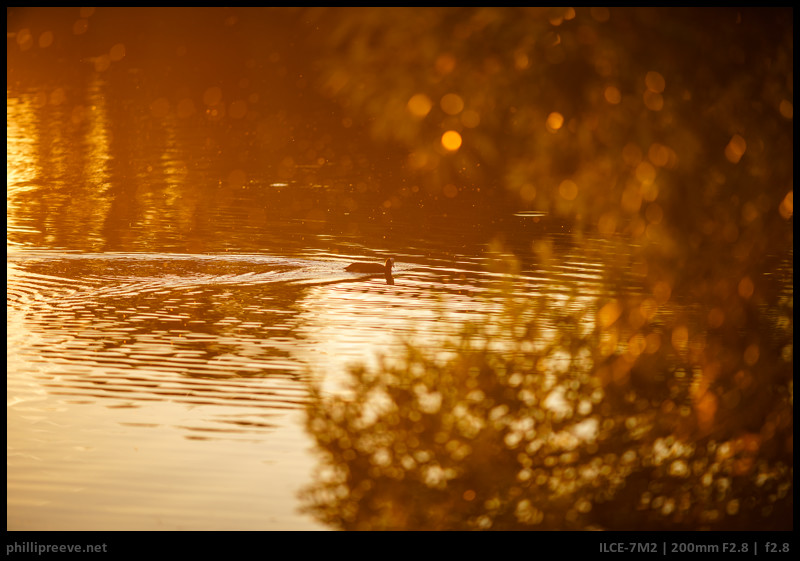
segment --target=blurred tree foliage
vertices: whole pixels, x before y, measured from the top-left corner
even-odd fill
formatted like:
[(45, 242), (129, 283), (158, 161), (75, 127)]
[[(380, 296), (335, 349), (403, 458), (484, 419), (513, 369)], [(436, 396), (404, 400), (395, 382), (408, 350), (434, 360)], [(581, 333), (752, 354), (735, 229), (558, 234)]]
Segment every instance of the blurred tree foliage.
[[(497, 202), (506, 189), (531, 206), (593, 223), (610, 211), (621, 228), (654, 200), (669, 210), (670, 200), (685, 212), (687, 208), (766, 190), (772, 200), (755, 205), (760, 214), (774, 209), (791, 187), (792, 119), (792, 10), (521, 8), (441, 8), (333, 9), (305, 14), (316, 26), (322, 61), (322, 87), (360, 117), (370, 120), (375, 138), (403, 142), (410, 151), (409, 167), (427, 173), (427, 188), (437, 192), (443, 180), (456, 182), (465, 191), (495, 187)], [(454, 154), (441, 147), (440, 138), (449, 129), (459, 132), (464, 143)], [(561, 186), (566, 179), (578, 187)]]
[[(335, 9), (303, 14), (316, 25), (322, 46), (321, 86), (353, 113), (371, 122), (374, 138), (403, 143), (409, 152), (408, 166), (440, 208), (466, 201), (486, 211), (528, 207), (566, 218), (581, 228), (610, 237), (623, 234), (641, 249), (640, 262), (619, 265), (643, 271), (656, 301), (676, 299), (697, 303), (716, 334), (730, 346), (745, 347), (754, 341), (736, 339), (743, 327), (754, 335), (761, 331), (759, 306), (779, 304), (771, 272), (792, 250), (793, 182), (793, 22), (791, 9), (574, 8), (393, 8), (389, 9)], [(454, 152), (442, 146), (445, 131), (458, 131), (464, 143)]]
[[(777, 269), (792, 259), (793, 183), (793, 24), (791, 9), (573, 8), (396, 8), (388, 9), (336, 9), (304, 14), (318, 25), (320, 41), (328, 48), (322, 67), (322, 88), (371, 125), (374, 137), (403, 143), (409, 151), (408, 166), (441, 208), (465, 199), (485, 210), (530, 207), (569, 219), (581, 230), (617, 239), (621, 234), (641, 250), (631, 263), (617, 263), (622, 269), (643, 272), (652, 299), (643, 301), (621, 300), (614, 324), (632, 336), (642, 327), (642, 308), (675, 300), (695, 307), (686, 318), (674, 318), (675, 338), (690, 366), (703, 372), (711, 389), (724, 394), (741, 385), (734, 381), (759, 360), (759, 383), (749, 387), (739, 407), (758, 408), (755, 418), (762, 419), (764, 403), (749, 398), (757, 384), (785, 383), (791, 369), (763, 367), (768, 357), (791, 357), (792, 296), (781, 295), (775, 283)], [(457, 131), (464, 142), (455, 151), (441, 143), (446, 131)], [(722, 405), (708, 396), (709, 410)]]
[[(564, 217), (605, 234), (627, 233), (662, 258), (657, 274), (660, 281), (680, 266), (693, 280), (724, 264), (708, 257), (726, 255), (725, 271), (732, 265), (745, 273), (750, 262), (791, 242), (793, 162), (793, 30), (791, 9), (527, 8), (444, 8), (336, 9), (304, 14), (315, 24), (321, 47), (321, 87), (359, 117), (370, 122), (374, 138), (404, 143), (409, 153), (407, 165), (441, 206), (487, 198), (498, 208), (526, 206)], [(446, 150), (441, 141), (447, 131), (456, 131), (464, 141), (457, 151)]]
[[(488, 515), (494, 528), (522, 525), (515, 496), (525, 498), (543, 527), (616, 527), (762, 527), (774, 498), (780, 494), (784, 516), (791, 506), (792, 425), (793, 305), (793, 21), (791, 9), (573, 8), (396, 8), (311, 11), (304, 16), (316, 24), (322, 46), (321, 87), (354, 115), (370, 123), (374, 138), (406, 146), (407, 168), (422, 188), (424, 203), (443, 210), (475, 206), (501, 212), (530, 208), (570, 221), (577, 237), (586, 231), (638, 247), (631, 261), (613, 263), (621, 271), (641, 272), (647, 288), (643, 296), (620, 295), (597, 303), (589, 371), (603, 394), (603, 418), (640, 436), (615, 435), (612, 449), (624, 458), (626, 445), (643, 438), (649, 455), (688, 446), (680, 463), (631, 470), (624, 492), (574, 486), (560, 520), (550, 520), (542, 506), (558, 499), (520, 491), (518, 482), (475, 503), (464, 502), (479, 466), (437, 463), (458, 488), (430, 510), (402, 513), (402, 521), (375, 512), (366, 518), (382, 526), (482, 527)], [(419, 358), (419, 349), (410, 349), (403, 372), (388, 368), (377, 374), (355, 373), (367, 389), (380, 382), (396, 407), (393, 419), (415, 419), (402, 413), (419, 382), (442, 393), (443, 422), (463, 405), (492, 431), (492, 408), (507, 405), (512, 423), (544, 414), (502, 401), (512, 389), (505, 381), (518, 375), (540, 388), (536, 365), (545, 357), (521, 351), (514, 360), (530, 365), (494, 364), (494, 355), (461, 346), (462, 353), (444, 368)], [(469, 445), (483, 459), (492, 457), (488, 470), (534, 469), (525, 463), (545, 461), (533, 479), (554, 477), (545, 453), (522, 461), (502, 444), (509, 432), (480, 432)], [(370, 475), (359, 489), (372, 503), (342, 498), (345, 515), (334, 523), (355, 528), (362, 508), (376, 508), (386, 490)], [(364, 466), (355, 466), (327, 440), (328, 450), (346, 466), (336, 489), (356, 473), (383, 473), (380, 463), (354, 452)], [(336, 402), (341, 416), (326, 421), (325, 430), (345, 430), (354, 443), (361, 432), (347, 404)], [(497, 393), (482, 404), (470, 403), (470, 372), (484, 372)], [(726, 467), (687, 485), (676, 483), (689, 472), (692, 478), (724, 455)], [(524, 257), (548, 261), (547, 245), (535, 240)], [(781, 484), (765, 494), (763, 469), (780, 474)], [(475, 515), (462, 523), (435, 513), (474, 509)], [(654, 492), (646, 480), (663, 478), (674, 494)], [(634, 500), (634, 489), (647, 489), (638, 499), (662, 497), (646, 508)], [(496, 518), (488, 504), (517, 505)], [(682, 310), (668, 318), (659, 313), (668, 301)], [(756, 515), (729, 519), (746, 505)], [(389, 479), (405, 471), (391, 460)], [(649, 414), (649, 429), (631, 420)], [(595, 507), (583, 517), (581, 497)], [(661, 510), (662, 514), (639, 516), (640, 509)], [(731, 484), (740, 490), (730, 495), (718, 491)], [(318, 418), (311, 426), (316, 434), (323, 424)], [(445, 137), (457, 132), (460, 144)]]

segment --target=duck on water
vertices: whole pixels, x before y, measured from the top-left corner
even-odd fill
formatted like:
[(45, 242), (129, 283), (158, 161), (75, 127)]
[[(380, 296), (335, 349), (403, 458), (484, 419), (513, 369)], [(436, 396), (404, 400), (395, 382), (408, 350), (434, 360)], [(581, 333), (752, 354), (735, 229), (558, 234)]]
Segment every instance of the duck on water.
[(383, 273), (386, 275), (391, 275), (394, 262), (394, 258), (387, 258), (384, 265), (376, 263), (353, 263), (344, 268), (346, 271), (368, 273)]
[(387, 258), (384, 265), (376, 263), (353, 263), (347, 266), (345, 270), (350, 272), (367, 273), (383, 273), (385, 277), (387, 284), (394, 284), (394, 280), (392, 274), (392, 267), (394, 263), (394, 258)]

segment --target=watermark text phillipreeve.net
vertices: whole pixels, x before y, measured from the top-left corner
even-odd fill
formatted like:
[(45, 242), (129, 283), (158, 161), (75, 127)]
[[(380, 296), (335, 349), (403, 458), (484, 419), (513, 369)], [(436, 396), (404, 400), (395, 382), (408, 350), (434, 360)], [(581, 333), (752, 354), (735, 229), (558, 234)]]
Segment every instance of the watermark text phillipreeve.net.
[(17, 553), (37, 554), (40, 555), (48, 553), (107, 553), (107, 544), (87, 544), (83, 545), (79, 544), (43, 544), (32, 541), (6, 543), (6, 555), (11, 555)]

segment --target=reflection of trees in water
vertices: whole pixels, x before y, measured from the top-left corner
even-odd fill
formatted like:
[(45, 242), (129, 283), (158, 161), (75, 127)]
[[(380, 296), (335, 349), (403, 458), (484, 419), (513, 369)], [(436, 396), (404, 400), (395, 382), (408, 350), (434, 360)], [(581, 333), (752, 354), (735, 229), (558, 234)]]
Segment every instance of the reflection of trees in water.
[[(307, 510), (332, 527), (343, 529), (792, 529), (792, 406), (790, 377), (779, 384), (756, 387), (735, 397), (723, 393), (720, 400), (758, 400), (758, 422), (738, 416), (739, 404), (722, 415), (708, 414), (703, 377), (693, 374), (692, 358), (680, 356), (661, 325), (648, 322), (650, 336), (639, 347), (635, 341), (603, 356), (603, 347), (620, 333), (607, 316), (620, 310), (598, 309), (595, 328), (581, 334), (579, 318), (565, 316), (557, 333), (540, 330), (537, 311), (524, 304), (510, 304), (503, 313), (466, 326), (460, 335), (435, 351), (410, 344), (399, 362), (384, 361), (376, 372), (355, 368), (347, 396), (316, 396), (309, 405), (308, 428), (316, 439), (322, 459), (317, 480), (303, 493)], [(784, 373), (791, 373), (791, 362), (778, 355), (766, 361)]]

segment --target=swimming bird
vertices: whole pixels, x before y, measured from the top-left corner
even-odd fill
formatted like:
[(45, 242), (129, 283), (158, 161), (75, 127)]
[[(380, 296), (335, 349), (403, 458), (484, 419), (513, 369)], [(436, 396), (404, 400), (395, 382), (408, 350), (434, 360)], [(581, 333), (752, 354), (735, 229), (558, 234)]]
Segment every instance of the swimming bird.
[(386, 259), (385, 264), (383, 265), (376, 263), (352, 263), (345, 268), (346, 271), (368, 273), (383, 273), (388, 276), (391, 276), (392, 268), (395, 260), (391, 257)]

